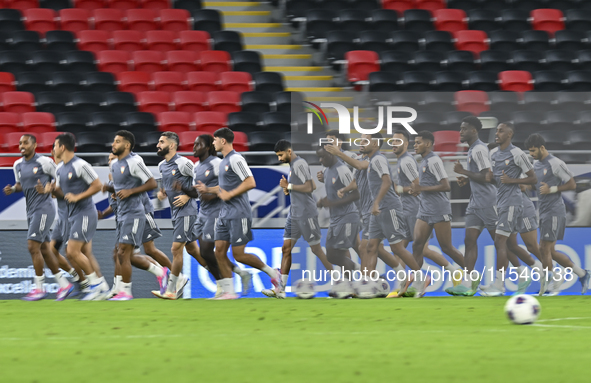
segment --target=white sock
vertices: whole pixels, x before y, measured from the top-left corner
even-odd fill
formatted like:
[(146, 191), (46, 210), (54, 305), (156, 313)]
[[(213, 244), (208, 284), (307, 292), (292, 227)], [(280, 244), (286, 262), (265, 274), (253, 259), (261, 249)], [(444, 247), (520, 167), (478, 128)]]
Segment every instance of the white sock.
[(87, 276), (91, 285), (92, 286), (96, 285), (100, 283), (99, 279), (95, 271)]
[(241, 276), (241, 274), (242, 276), (244, 272), (245, 274), (245, 270), (244, 270), (237, 266), (234, 266), (233, 268), (233, 272)]
[(275, 278), (276, 274), (276, 270), (275, 270), (267, 265), (266, 265), (260, 270), (262, 271), (269, 275), (271, 278)]
[(105, 276), (103, 276), (99, 278), (101, 286), (102, 286), (103, 290), (109, 290), (109, 286), (104, 277)]
[(532, 265), (531, 268), (533, 270), (537, 269), (536, 271), (540, 274), (543, 268), (543, 266), (542, 263), (538, 260), (536, 260), (535, 259), (533, 267)]
[(147, 271), (158, 277), (160, 277), (164, 275), (162, 268), (160, 268), (151, 263)]
[(225, 278), (220, 281), (222, 285), (222, 288), (225, 293), (231, 294), (235, 294), (235, 292), (232, 278)]
[(580, 278), (584, 277), (585, 274), (585, 270), (578, 266), (573, 264), (573, 272)]
[(166, 292), (170, 292), (172, 293), (176, 292), (176, 285), (178, 277), (179, 276), (176, 276), (171, 273), (169, 277), (169, 279)]
[(454, 264), (452, 264), (451, 262), (444, 266), (444, 269), (450, 271), (451, 274), (452, 272), (452, 276), (455, 270), (462, 270), (459, 267)]
[(123, 292), (131, 296), (132, 295), (132, 291), (131, 288), (132, 284), (130, 281), (129, 283), (121, 282), (120, 286), (121, 286), (120, 292)]
[(76, 282), (80, 280), (80, 278), (78, 274), (77, 273), (74, 268), (71, 268), (68, 272), (72, 277), (72, 281)]
[(60, 271), (60, 272), (54, 275), (54, 277), (60, 288), (64, 288), (68, 286), (70, 284), (66, 277), (64, 275), (62, 271)]
[(80, 286), (83, 290), (89, 288), (90, 286), (89, 280), (87, 278), (85, 279), (80, 282)]
[(494, 283), (493, 281), (493, 286), (496, 288), (500, 290), (503, 290), (504, 285), (504, 281), (502, 279), (502, 274), (501, 270), (496, 270), (496, 275)]
[(36, 276), (34, 277), (35, 289), (40, 291), (44, 291), (44, 286), (45, 276), (43, 275), (41, 276)]
[(115, 291), (117, 292), (121, 291), (121, 283), (123, 283), (122, 281), (122, 277), (121, 275), (117, 275), (115, 278)]
[(283, 289), (281, 290), (284, 290), (286, 285), (287, 285), (288, 278), (288, 274), (282, 274), (282, 277), (281, 275)]

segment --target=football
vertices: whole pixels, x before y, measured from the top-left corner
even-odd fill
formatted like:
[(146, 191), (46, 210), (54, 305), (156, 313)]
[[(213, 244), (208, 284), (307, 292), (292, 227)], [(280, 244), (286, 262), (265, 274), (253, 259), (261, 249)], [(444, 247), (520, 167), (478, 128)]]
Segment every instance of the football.
[(314, 298), (316, 294), (315, 287), (315, 282), (308, 280), (301, 279), (296, 282), (295, 289), (295, 293), (298, 298), (303, 299), (309, 299)]
[(344, 299), (352, 297), (353, 293), (354, 293), (353, 288), (351, 282), (347, 281), (339, 280), (333, 281), (333, 285), (329, 293), (329, 297), (340, 299)]
[(367, 280), (362, 280), (354, 282), (354, 291), (357, 298), (364, 299), (371, 299), (376, 297), (378, 292), (377, 282), (369, 279)]
[(515, 324), (533, 324), (538, 318), (541, 311), (541, 307), (537, 299), (529, 295), (522, 294), (513, 297), (506, 302), (505, 307), (505, 312), (509, 319)]
[(376, 297), (379, 298), (383, 298), (387, 297), (390, 292), (390, 286), (387, 280), (383, 278), (379, 278), (376, 283), (377, 283), (377, 293)]

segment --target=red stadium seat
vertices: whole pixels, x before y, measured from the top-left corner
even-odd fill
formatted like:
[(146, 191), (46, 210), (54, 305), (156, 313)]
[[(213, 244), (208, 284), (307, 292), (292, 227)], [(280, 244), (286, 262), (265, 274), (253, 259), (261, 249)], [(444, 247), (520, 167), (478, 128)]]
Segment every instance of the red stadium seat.
[(191, 29), (190, 21), (190, 14), (187, 10), (183, 9), (164, 9), (160, 11), (160, 22), (162, 29), (175, 32), (185, 31)]
[(170, 93), (166, 92), (158, 91), (145, 91), (137, 94), (137, 100), (139, 104), (139, 110), (142, 112), (147, 112), (157, 114), (168, 111), (171, 111), (171, 97)]
[(191, 116), (189, 113), (181, 112), (174, 112), (170, 111), (160, 113), (157, 117), (159, 124), (158, 131), (171, 131), (177, 133), (177, 134), (181, 132), (191, 130), (192, 121), (191, 120)]
[(10, 153), (20, 153), (19, 147), (20, 143), (20, 138), (22, 137), (23, 133), (24, 132), (12, 132), (6, 134), (4, 140), (4, 151)]
[(240, 96), (237, 92), (221, 91), (215, 91), (207, 93), (208, 105), (210, 110), (224, 113), (228, 114), (229, 113), (238, 112), (241, 110), (240, 101)]
[(151, 76), (149, 73), (138, 71), (127, 71), (118, 73), (117, 72), (117, 77), (119, 84), (118, 89), (123, 92), (128, 92), (136, 94), (142, 92), (151, 91)]
[(112, 32), (112, 43), (115, 50), (121, 50), (131, 52), (129, 53), (139, 50), (145, 50), (144, 36), (145, 35), (141, 32), (133, 30), (121, 30)]
[(97, 30), (113, 31), (126, 29), (124, 18), (124, 12), (120, 10), (116, 9), (97, 9), (92, 12), (94, 23), (94, 29)]
[(209, 33), (203, 31), (191, 30), (179, 32), (180, 46), (182, 50), (188, 50), (196, 52), (200, 52), (205, 51), (210, 49), (210, 45), (209, 41), (210, 37)]
[(464, 10), (458, 9), (439, 9), (434, 12), (435, 22), (434, 24), (436, 29), (439, 30), (451, 32), (455, 32), (464, 30), (468, 29), (468, 25), (466, 20), (467, 16)]
[(186, 89), (185, 82), (185, 78), (184, 74), (180, 72), (168, 71), (162, 71), (160, 72), (154, 72), (152, 75), (153, 86), (155, 91), (173, 92), (185, 90)]
[(39, 8), (39, 1), (37, 0), (4, 0), (4, 7), (12, 9), (16, 9), (22, 11), (33, 8)]
[(171, 4), (172, 3), (167, 0), (140, 0), (140, 1), (142, 8), (146, 9), (161, 10), (171, 8)]
[(167, 64), (169, 70), (174, 71), (185, 73), (196, 71), (200, 70), (199, 61), (199, 55), (197, 52), (180, 50), (174, 50), (172, 51), (166, 52), (166, 56)]
[(556, 31), (565, 29), (564, 18), (562, 11), (555, 9), (536, 9), (531, 11), (532, 25), (534, 30), (542, 30), (548, 32), (552, 37)]
[(52, 150), (56, 137), (63, 132), (58, 132), (55, 131), (51, 132), (46, 132), (41, 134), (37, 141), (38, 143), (38, 148), (40, 152), (48, 153)]
[(124, 11), (131, 9), (134, 9), (139, 8), (139, 1), (135, 0), (106, 0), (108, 7), (108, 8), (117, 9)]
[(22, 122), (21, 117), (18, 113), (10, 112), (0, 112), (0, 136), (8, 133), (15, 132), (22, 132)]
[(463, 31), (454, 32), (454, 36), (457, 40), (455, 44), (457, 50), (463, 50), (472, 52), (478, 56), (481, 52), (488, 49), (487, 35), (484, 31), (474, 30), (463, 30)]
[(105, 8), (105, 2), (102, 0), (73, 0), (74, 8), (92, 10), (94, 10), (98, 9)]
[(443, 152), (454, 152), (463, 151), (463, 148), (457, 148), (460, 143), (460, 131), (437, 131), (433, 133), (435, 140), (434, 147), (434, 151)]
[(135, 71), (143, 71), (149, 73), (153, 73), (158, 71), (162, 71), (166, 70), (165, 63), (164, 64), (165, 58), (164, 53), (157, 51), (143, 50), (145, 51), (136, 51), (132, 53), (132, 58), (134, 65)]
[(532, 76), (530, 72), (524, 71), (504, 71), (499, 73), (500, 89), (506, 91), (510, 91), (521, 92), (530, 91), (534, 89)]
[(179, 147), (179, 151), (184, 151), (191, 152), (193, 151), (194, 143), (197, 138), (198, 137), (203, 134), (207, 134), (206, 132), (196, 131), (184, 131), (179, 134), (179, 139), (181, 144)]
[(147, 49), (156, 51), (165, 52), (177, 49), (177, 45), (175, 41), (175, 33), (170, 31), (155, 30), (151, 31), (146, 31), (146, 41)]
[(222, 72), (231, 71), (230, 59), (230, 54), (225, 51), (209, 50), (211, 51), (202, 51), (200, 54), (200, 62), (202, 70), (204, 71), (220, 73)]
[(16, 90), (15, 85), (15, 78), (13, 74), (9, 72), (0, 72), (0, 93), (2, 93), (10, 91), (14, 91)]
[(55, 123), (55, 119), (53, 113), (41, 112), (30, 112), (28, 113), (23, 113), (22, 115), (23, 127), (25, 132), (36, 133), (41, 133), (54, 131), (56, 130)]
[(406, 10), (413, 9), (414, 5), (412, 0), (382, 0), (382, 7), (385, 9), (389, 9), (394, 10), (401, 14)]
[(130, 52), (122, 51), (118, 50), (116, 51), (112, 51), (101, 51), (97, 53), (98, 66), (100, 71), (104, 71), (114, 73), (118, 73), (128, 71), (130, 70)]
[(90, 51), (96, 54), (101, 51), (110, 49), (109, 32), (105, 31), (87, 30), (82, 31), (78, 32), (78, 49), (83, 50)]
[(156, 11), (149, 9), (131, 9), (126, 11), (127, 21), (129, 29), (134, 30), (145, 32), (150, 30), (154, 30), (158, 29), (157, 16)]
[(192, 91), (180, 91), (172, 94), (172, 101), (175, 107), (175, 110), (184, 112), (193, 113), (199, 112), (208, 110), (207, 109), (206, 101), (207, 102), (206, 94), (202, 92)]
[(204, 111), (202, 112), (198, 112), (193, 114), (193, 118), (195, 125), (196, 130), (205, 132), (210, 133), (214, 133), (216, 130), (226, 126), (227, 122), (227, 116), (225, 113), (208, 111)]
[(34, 97), (32, 93), (26, 92), (15, 91), (13, 92), (6, 92), (2, 94), (4, 109), (5, 112), (21, 113), (32, 112), (36, 111), (34, 105), (35, 101)]
[(246, 133), (242, 132), (234, 132), (234, 136), (233, 147), (237, 152), (245, 152), (249, 150), (248, 137)]
[(188, 89), (193, 91), (208, 92), (219, 90), (217, 82), (219, 81), (219, 75), (214, 72), (190, 72), (186, 74), (187, 78), (187, 83)]
[(252, 76), (247, 72), (224, 72), (220, 73), (220, 79), (221, 89), (225, 91), (229, 91), (236, 92), (240, 94), (244, 92), (251, 91), (253, 90), (252, 80)]
[(447, 8), (446, 2), (443, 0), (415, 0), (415, 8), (420, 9), (432, 11), (432, 12), (441, 9)]
[(23, 11), (25, 21), (25, 25), (28, 30), (36, 31), (43, 35), (48, 31), (58, 29), (56, 20), (57, 16), (56, 12), (52, 9), (38, 8), (34, 8), (32, 9), (27, 9)]
[(359, 50), (357, 51), (350, 51), (345, 54), (345, 58), (347, 62), (347, 78), (349, 82), (354, 83), (358, 81), (364, 81), (368, 79), (369, 73), (380, 71), (380, 67), (378, 54), (373, 51), (363, 51)]
[(73, 32), (77, 32), (91, 29), (89, 21), (91, 17), (90, 11), (83, 9), (63, 9), (59, 11), (59, 17), (60, 21), (61, 29)]
[(461, 91), (455, 92), (456, 109), (459, 111), (463, 111), (471, 113), (477, 116), (481, 113), (489, 110), (488, 100), (489, 101), (487, 93), (483, 91), (471, 90), (467, 90), (465, 91)]

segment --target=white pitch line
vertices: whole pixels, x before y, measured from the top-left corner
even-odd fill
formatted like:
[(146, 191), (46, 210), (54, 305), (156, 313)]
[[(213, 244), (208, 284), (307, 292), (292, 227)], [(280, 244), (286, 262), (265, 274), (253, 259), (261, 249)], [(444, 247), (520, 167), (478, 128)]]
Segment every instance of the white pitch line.
[(547, 322), (553, 321), (572, 320), (576, 320), (591, 319), (591, 317), (566, 317), (568, 318), (563, 318), (545, 319), (539, 320), (536, 322)]
[(533, 326), (540, 327), (557, 328), (561, 328), (580, 329), (591, 329), (591, 327), (589, 326), (579, 326), (559, 325), (554, 325), (536, 324), (531, 325)]

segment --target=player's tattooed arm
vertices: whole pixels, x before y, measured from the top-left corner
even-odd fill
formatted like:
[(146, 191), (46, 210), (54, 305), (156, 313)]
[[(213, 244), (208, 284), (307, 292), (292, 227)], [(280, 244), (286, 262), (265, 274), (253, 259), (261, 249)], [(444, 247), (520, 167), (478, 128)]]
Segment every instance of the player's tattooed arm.
[(325, 145), (325, 150), (329, 153), (339, 158), (349, 165), (356, 169), (361, 170), (369, 168), (369, 161), (362, 161), (352, 158), (348, 156), (344, 153), (339, 150), (336, 146), (332, 145)]

